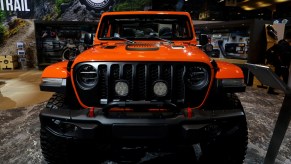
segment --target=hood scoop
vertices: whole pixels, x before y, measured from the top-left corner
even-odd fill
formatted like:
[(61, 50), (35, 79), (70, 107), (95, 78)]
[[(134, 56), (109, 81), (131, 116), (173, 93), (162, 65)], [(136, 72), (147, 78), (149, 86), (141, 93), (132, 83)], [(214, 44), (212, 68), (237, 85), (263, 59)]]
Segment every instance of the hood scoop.
[(159, 50), (159, 44), (145, 43), (133, 43), (126, 45), (126, 50), (133, 51), (154, 51)]
[(171, 45), (172, 49), (185, 49), (185, 46), (183, 45), (172, 45), (172, 47)]
[(117, 47), (116, 44), (107, 44), (109, 45), (102, 46), (102, 48), (107, 49), (113, 49)]

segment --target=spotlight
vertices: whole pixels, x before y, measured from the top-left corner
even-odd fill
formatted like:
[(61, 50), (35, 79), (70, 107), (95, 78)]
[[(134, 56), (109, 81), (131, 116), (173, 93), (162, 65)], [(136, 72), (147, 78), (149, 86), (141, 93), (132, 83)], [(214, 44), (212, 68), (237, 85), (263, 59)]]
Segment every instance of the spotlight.
[(165, 82), (161, 81), (159, 81), (155, 83), (153, 88), (154, 94), (160, 97), (166, 96), (168, 92), (168, 88)]
[(118, 96), (123, 96), (121, 97), (127, 96), (129, 92), (129, 88), (128, 84), (124, 81), (118, 81), (117, 83), (116, 81), (115, 87), (115, 91)]

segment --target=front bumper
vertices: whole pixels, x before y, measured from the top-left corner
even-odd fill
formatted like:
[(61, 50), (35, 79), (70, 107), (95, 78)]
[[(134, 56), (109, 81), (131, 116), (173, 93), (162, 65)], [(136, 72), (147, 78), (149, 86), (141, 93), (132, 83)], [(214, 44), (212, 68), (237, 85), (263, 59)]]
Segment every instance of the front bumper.
[(120, 141), (123, 143), (130, 140), (130, 142), (135, 141), (142, 143), (146, 143), (146, 141), (171, 142), (171, 143), (178, 142), (187, 142), (196, 143), (210, 136), (214, 136), (219, 134), (226, 129), (231, 130), (238, 122), (246, 118), (244, 112), (239, 109), (228, 110), (210, 111), (193, 110), (193, 112), (191, 116), (182, 113), (169, 117), (161, 117), (161, 116), (150, 118), (134, 118), (125, 116), (117, 118), (116, 117), (112, 118), (105, 115), (101, 112), (95, 111), (95, 117), (88, 117), (88, 109), (78, 110), (63, 109), (61, 110), (51, 110), (46, 108), (41, 111), (40, 116), (41, 126), (56, 136), (69, 139), (86, 140), (91, 139), (95, 140), (98, 139), (102, 139), (102, 142), (116, 142)]

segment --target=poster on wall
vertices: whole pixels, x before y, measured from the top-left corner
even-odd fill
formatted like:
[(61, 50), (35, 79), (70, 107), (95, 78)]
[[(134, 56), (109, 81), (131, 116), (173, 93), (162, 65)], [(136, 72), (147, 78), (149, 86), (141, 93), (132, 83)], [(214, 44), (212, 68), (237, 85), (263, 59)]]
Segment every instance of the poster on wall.
[(56, 13), (66, 12), (63, 10), (71, 9), (69, 8), (74, 9), (83, 5), (85, 5), (85, 8), (90, 11), (93, 10), (97, 13), (112, 10), (115, 0), (57, 0), (53, 1), (49, 0), (42, 0), (38, 1), (28, 0), (0, 0), (0, 11), (5, 12), (7, 16), (12, 14), (13, 15), (17, 16), (18, 18), (31, 19), (41, 19), (40, 15), (46, 14), (46, 11), (50, 11), (54, 9), (58, 12)]
[(51, 21), (57, 20), (62, 21), (93, 21), (99, 18), (102, 13), (108, 11), (122, 11), (145, 10), (150, 10), (152, 7), (152, 0), (141, 0), (137, 1), (133, 0), (40, 0), (36, 1), (32, 0), (0, 0), (0, 13), (8, 18), (12, 16), (16, 16), (19, 18), (40, 20)]

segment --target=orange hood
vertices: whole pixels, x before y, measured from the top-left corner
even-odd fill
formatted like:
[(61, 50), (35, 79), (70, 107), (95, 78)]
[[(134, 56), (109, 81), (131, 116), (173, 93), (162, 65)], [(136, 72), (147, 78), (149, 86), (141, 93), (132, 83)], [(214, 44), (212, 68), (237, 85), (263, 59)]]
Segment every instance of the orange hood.
[(140, 43), (138, 42), (133, 44), (127, 45), (123, 43), (109, 44), (107, 43), (99, 45), (89, 49), (81, 54), (76, 58), (74, 63), (77, 63), (87, 61), (153, 61), (172, 61), (195, 62), (199, 62), (210, 63), (210, 59), (207, 55), (194, 45), (184, 44), (162, 44), (159, 42), (144, 42)]

